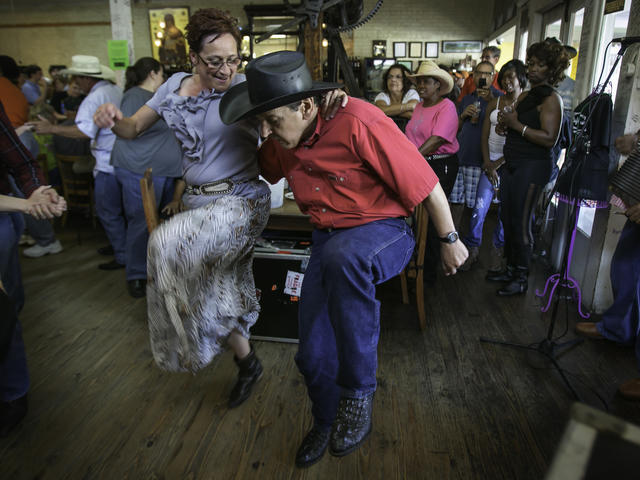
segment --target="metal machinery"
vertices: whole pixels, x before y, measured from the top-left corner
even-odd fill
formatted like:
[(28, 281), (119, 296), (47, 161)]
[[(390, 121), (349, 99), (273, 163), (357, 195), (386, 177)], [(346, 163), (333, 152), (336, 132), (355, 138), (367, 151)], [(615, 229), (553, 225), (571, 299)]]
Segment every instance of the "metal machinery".
[[(243, 7), (249, 20), (249, 26), (245, 28), (243, 33), (250, 35), (257, 44), (275, 35), (292, 31), (297, 29), (300, 39), (298, 50), (306, 53), (311, 46), (305, 44), (301, 29), (307, 24), (314, 30), (318, 28), (320, 17), (324, 25), (322, 35), (329, 41), (328, 64), (325, 81), (338, 81), (338, 74), (342, 75), (348, 93), (353, 96), (362, 97), (362, 91), (354, 73), (353, 66), (346, 53), (340, 34), (358, 28), (370, 20), (377, 12), (383, 4), (383, 0), (378, 0), (371, 10), (363, 16), (363, 0), (303, 0), (299, 5), (293, 5), (287, 0), (281, 5), (250, 5)], [(278, 27), (267, 32), (255, 32), (253, 26), (253, 19), (258, 16), (291, 17), (291, 19)], [(321, 72), (321, 65), (309, 65), (312, 72), (319, 67)]]

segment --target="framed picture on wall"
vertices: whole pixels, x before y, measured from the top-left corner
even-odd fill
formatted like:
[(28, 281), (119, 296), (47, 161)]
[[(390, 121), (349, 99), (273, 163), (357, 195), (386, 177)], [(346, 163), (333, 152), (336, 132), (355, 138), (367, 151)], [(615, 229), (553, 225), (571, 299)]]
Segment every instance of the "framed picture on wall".
[(406, 42), (393, 42), (393, 57), (398, 58), (402, 58), (407, 56), (407, 47)]
[(412, 58), (421, 58), (422, 56), (422, 42), (410, 42), (409, 45), (409, 57)]
[(459, 41), (442, 41), (442, 53), (478, 53), (482, 51), (482, 41), (477, 41), (461, 40)]
[(372, 43), (372, 56), (375, 57), (386, 57), (387, 40), (373, 40)]
[(160, 62), (168, 70), (176, 70), (181, 69), (190, 64), (187, 54), (188, 49), (186, 43), (184, 32), (189, 19), (189, 7), (170, 7), (166, 8), (153, 8), (148, 10), (152, 50), (152, 56)]
[(413, 73), (413, 61), (411, 60), (397, 60), (396, 64), (397, 63), (404, 66), (412, 73)]
[(425, 42), (425, 57), (428, 58), (438, 58), (439, 43), (437, 42)]

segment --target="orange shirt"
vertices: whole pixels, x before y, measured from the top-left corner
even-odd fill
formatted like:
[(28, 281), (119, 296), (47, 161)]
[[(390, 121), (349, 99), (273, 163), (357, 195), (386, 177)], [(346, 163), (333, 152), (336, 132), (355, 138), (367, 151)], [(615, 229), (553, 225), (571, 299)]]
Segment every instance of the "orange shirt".
[(22, 91), (8, 79), (4, 76), (0, 78), (0, 100), (4, 106), (5, 111), (13, 127), (16, 128), (26, 123), (28, 119), (29, 105)]

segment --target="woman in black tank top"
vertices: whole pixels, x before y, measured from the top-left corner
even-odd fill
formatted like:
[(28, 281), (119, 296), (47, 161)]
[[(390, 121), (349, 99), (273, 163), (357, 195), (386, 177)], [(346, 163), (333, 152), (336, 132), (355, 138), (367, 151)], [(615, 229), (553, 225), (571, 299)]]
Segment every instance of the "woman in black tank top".
[(498, 121), (507, 134), (504, 150), (505, 166), (500, 187), (501, 214), (504, 230), (507, 267), (505, 271), (487, 275), (487, 280), (505, 282), (505, 286), (499, 289), (497, 293), (504, 296), (525, 293), (528, 287), (528, 273), (533, 244), (531, 228), (534, 206), (543, 187), (549, 180), (552, 160), (551, 150), (556, 142), (562, 121), (562, 100), (554, 88), (564, 77), (564, 70), (569, 66), (569, 57), (562, 46), (545, 42), (531, 44), (527, 51), (527, 74), (532, 89), (519, 95), (514, 112), (499, 112)]

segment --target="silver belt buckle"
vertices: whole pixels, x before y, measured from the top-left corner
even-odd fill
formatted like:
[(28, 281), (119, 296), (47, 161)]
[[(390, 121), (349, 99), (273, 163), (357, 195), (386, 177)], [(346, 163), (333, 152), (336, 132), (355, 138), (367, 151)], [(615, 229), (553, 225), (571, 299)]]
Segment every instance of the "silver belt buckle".
[(201, 185), (188, 185), (186, 189), (186, 193), (192, 195), (210, 195), (228, 193), (232, 190), (234, 185), (233, 181), (229, 179), (219, 181), (206, 183)]
[(214, 194), (229, 193), (233, 188), (233, 181), (226, 179), (228, 180), (223, 180), (200, 185), (200, 192), (205, 195), (210, 194)]

